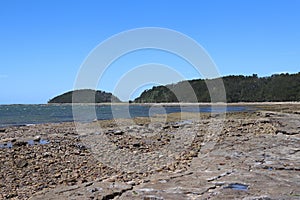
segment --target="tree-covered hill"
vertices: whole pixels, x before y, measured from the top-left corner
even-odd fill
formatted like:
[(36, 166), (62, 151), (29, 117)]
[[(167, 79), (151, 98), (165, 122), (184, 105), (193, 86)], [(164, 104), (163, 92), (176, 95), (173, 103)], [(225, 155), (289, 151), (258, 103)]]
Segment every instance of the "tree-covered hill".
[(63, 94), (55, 97), (49, 100), (48, 103), (96, 103), (115, 102), (121, 102), (118, 98), (110, 93), (105, 93), (107, 92), (97, 90), (97, 91), (89, 89), (84, 89), (80, 90), (70, 91)]
[[(255, 73), (251, 76), (241, 76), (243, 75), (235, 76), (226, 76), (222, 78), (225, 88), (227, 102), (257, 102), (288, 101), (300, 101), (300, 72), (296, 74), (275, 74), (269, 77), (263, 77), (259, 78)], [(214, 79), (208, 80), (199, 79), (195, 80), (184, 81), (174, 84), (163, 86), (157, 86), (143, 92), (139, 97), (133, 101), (137, 103), (164, 102), (211, 102), (210, 94), (207, 87), (207, 83), (211, 85), (216, 84), (221, 80), (219, 79)]]

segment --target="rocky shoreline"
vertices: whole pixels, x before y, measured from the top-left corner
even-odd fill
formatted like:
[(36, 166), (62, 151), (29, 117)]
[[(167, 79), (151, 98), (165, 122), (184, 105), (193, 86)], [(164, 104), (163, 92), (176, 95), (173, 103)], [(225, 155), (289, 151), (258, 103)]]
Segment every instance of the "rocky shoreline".
[(184, 113), (170, 114), (166, 116), (157, 116), (150, 119), (144, 118), (112, 120), (81, 124), (76, 123), (46, 124), (4, 128), (0, 130), (0, 180), (0, 199), (142, 199), (146, 200), (179, 199), (300, 199), (300, 109), (298, 105), (265, 106), (261, 107), (264, 111), (229, 113), (225, 116), (211, 116), (207, 114)]

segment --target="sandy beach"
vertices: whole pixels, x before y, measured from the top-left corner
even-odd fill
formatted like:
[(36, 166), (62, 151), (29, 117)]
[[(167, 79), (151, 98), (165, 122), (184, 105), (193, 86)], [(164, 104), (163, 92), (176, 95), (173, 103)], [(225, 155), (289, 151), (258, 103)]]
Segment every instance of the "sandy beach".
[(292, 102), (285, 103), (238, 103), (229, 105), (252, 105), (258, 109), (253, 112), (241, 112), (227, 113), (226, 116), (194, 113), (175, 113), (144, 118), (109, 120), (97, 121), (90, 123), (59, 123), (0, 128), (0, 180), (0, 199), (149, 199), (251, 199), (300, 199), (300, 193), (300, 103)]

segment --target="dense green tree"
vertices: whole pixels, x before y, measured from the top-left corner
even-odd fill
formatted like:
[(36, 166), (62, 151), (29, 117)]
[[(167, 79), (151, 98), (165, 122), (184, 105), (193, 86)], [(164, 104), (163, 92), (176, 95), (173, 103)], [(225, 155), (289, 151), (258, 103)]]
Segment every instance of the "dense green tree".
[[(300, 72), (296, 74), (275, 74), (269, 77), (263, 77), (259, 78), (256, 73), (251, 76), (241, 76), (243, 75), (235, 76), (226, 76), (222, 78), (226, 92), (226, 102), (246, 102), (279, 101), (300, 101)], [(194, 101), (203, 102), (211, 102), (211, 96), (210, 92), (217, 97), (220, 92), (217, 86), (219, 79), (214, 79), (208, 80), (198, 79), (196, 80), (184, 81), (174, 84), (163, 86), (157, 86), (143, 92), (134, 102), (196, 102)], [(209, 91), (207, 87), (208, 83), (211, 87), (211, 90)]]
[(55, 97), (49, 100), (48, 103), (96, 103), (115, 102), (120, 102), (120, 100), (116, 97), (110, 93), (107, 93), (103, 91), (98, 91), (87, 89), (81, 89), (83, 90), (78, 90), (67, 92), (61, 95)]

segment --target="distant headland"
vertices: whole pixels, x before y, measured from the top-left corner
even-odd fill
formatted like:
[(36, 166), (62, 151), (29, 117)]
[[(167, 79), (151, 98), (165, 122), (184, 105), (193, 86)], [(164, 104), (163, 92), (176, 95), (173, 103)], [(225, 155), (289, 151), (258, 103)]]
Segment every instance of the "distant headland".
[[(129, 103), (206, 103), (211, 102), (210, 92), (207, 87), (207, 82), (211, 85), (215, 83), (219, 83), (220, 79), (223, 81), (226, 93), (226, 99), (227, 103), (246, 102), (287, 102), (300, 101), (300, 72), (295, 74), (281, 73), (266, 77), (258, 77), (255, 73), (251, 76), (233, 75), (225, 76), (221, 78), (211, 79), (201, 79), (187, 80), (179, 82), (178, 83), (159, 86), (155, 86), (150, 89), (143, 91), (140, 96), (133, 100), (130, 100)], [(53, 98), (48, 101), (48, 103), (108, 103), (112, 102), (117, 103), (121, 103), (119, 98), (108, 92), (97, 90), (83, 89), (68, 92)]]
[(100, 90), (82, 89), (80, 90), (70, 91), (55, 97), (49, 100), (48, 103), (96, 103), (100, 103), (117, 102), (115, 103), (121, 102), (119, 98), (115, 96), (111, 93), (105, 92)]

